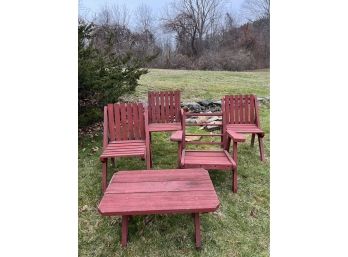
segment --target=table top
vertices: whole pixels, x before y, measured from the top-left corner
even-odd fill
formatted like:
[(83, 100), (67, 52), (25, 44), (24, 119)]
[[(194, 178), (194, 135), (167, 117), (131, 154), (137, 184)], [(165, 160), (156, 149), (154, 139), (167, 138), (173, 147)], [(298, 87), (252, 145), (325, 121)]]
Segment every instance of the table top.
[(133, 215), (175, 213), (194, 213), (211, 212), (217, 210), (220, 204), (208, 172), (204, 169), (199, 168), (197, 169), (184, 169), (154, 170), (120, 171), (114, 174), (110, 182), (98, 207), (99, 212), (103, 215), (107, 216), (118, 215)]

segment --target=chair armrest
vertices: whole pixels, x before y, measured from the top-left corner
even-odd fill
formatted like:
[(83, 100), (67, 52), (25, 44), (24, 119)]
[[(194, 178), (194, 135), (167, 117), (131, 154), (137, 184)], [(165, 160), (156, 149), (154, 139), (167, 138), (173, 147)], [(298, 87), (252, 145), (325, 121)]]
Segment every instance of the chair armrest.
[(181, 130), (177, 130), (179, 131), (172, 132), (170, 139), (172, 141), (181, 142), (182, 140), (183, 135), (183, 131)]
[(235, 142), (244, 142), (246, 139), (247, 138), (243, 135), (232, 130), (228, 129), (227, 130), (226, 132), (229, 137)]

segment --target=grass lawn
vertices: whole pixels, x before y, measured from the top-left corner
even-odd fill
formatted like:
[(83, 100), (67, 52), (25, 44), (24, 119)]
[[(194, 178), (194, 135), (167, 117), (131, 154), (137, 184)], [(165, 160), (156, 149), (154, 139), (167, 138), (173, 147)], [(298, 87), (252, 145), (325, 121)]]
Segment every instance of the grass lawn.
[[(97, 206), (101, 198), (101, 164), (99, 160), (102, 144), (102, 132), (98, 131), (84, 136), (79, 136), (79, 256), (257, 256), (269, 256), (269, 136), (269, 108), (263, 105), (260, 111), (262, 127), (266, 134), (264, 139), (266, 160), (263, 164), (259, 159), (258, 148), (256, 142), (254, 148), (250, 148), (250, 137), (246, 138), (248, 142), (239, 145), (238, 174), (238, 180), (239, 186), (237, 195), (231, 192), (231, 172), (218, 171), (209, 171), (212, 180), (221, 203), (220, 207), (215, 213), (201, 214), (202, 250), (196, 251), (194, 244), (194, 229), (191, 215), (167, 215), (135, 216), (129, 224), (129, 242), (127, 248), (122, 249), (120, 245), (120, 217), (101, 217), (97, 211)], [(133, 97), (138, 100), (146, 100), (147, 89), (165, 90), (182, 89), (182, 101), (188, 101), (202, 99), (220, 99), (224, 94), (253, 93), (259, 96), (269, 96), (269, 71), (245, 72), (182, 71), (178, 70), (150, 70), (150, 73), (142, 77), (141, 84)], [(170, 142), (168, 133), (154, 133), (153, 138), (153, 159), (155, 169), (168, 168), (175, 168), (177, 164), (177, 143)], [(117, 160), (116, 169), (110, 165), (109, 171), (145, 169), (145, 162), (137, 158), (124, 158)], [(109, 172), (109, 179), (113, 175)]]
[(253, 72), (240, 72), (218, 71), (199, 71), (177, 70), (155, 69), (150, 69), (148, 74), (141, 77), (140, 82), (141, 86), (137, 87), (135, 94), (125, 97), (128, 100), (146, 100), (148, 90), (175, 90), (177, 89), (182, 91), (182, 101), (209, 99), (210, 100), (219, 100), (223, 95), (230, 94), (255, 94), (259, 96), (269, 96), (269, 86), (270, 74), (268, 70), (265, 70)]

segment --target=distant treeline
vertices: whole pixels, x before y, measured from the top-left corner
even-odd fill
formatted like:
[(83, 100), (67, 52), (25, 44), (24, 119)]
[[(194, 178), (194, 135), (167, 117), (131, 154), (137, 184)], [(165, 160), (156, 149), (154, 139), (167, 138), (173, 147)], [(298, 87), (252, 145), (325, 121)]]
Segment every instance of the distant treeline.
[(243, 6), (243, 12), (248, 22), (238, 24), (232, 14), (224, 9), (223, 1), (215, 0), (175, 0), (169, 5), (165, 14), (156, 20), (150, 7), (143, 4), (136, 10), (134, 18), (135, 29), (131, 29), (129, 25), (130, 14), (126, 9), (115, 6), (103, 8), (92, 21), (87, 21), (80, 17), (80, 23), (93, 23), (89, 44), (102, 51), (121, 56), (130, 54), (143, 63), (144, 67), (155, 68), (212, 70), (225, 70), (236, 71), (269, 68), (270, 56), (270, 29), (269, 0), (246, 0)]

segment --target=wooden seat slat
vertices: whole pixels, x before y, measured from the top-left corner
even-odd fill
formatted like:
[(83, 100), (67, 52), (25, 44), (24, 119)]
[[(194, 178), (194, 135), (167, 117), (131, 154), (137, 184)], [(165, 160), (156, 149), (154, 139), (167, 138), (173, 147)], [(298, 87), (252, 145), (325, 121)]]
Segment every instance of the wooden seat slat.
[(124, 145), (120, 144), (110, 145), (105, 148), (105, 150), (109, 150), (113, 149), (117, 150), (118, 149), (135, 149), (139, 148), (140, 149), (145, 148), (145, 143), (143, 144), (136, 144), (138, 145), (130, 144), (126, 144)]
[(105, 194), (98, 207), (99, 212), (104, 215), (132, 215), (149, 214), (172, 213), (187, 213), (208, 212), (215, 211), (219, 206), (219, 201), (216, 195), (211, 193), (215, 191), (206, 190), (208, 191), (191, 191), (161, 192), (143, 193), (119, 194), (109, 193)]
[(150, 132), (168, 131), (174, 131), (181, 130), (181, 123), (175, 122), (173, 123), (150, 123), (148, 127)]
[(186, 151), (186, 156), (213, 156), (211, 157), (216, 156), (214, 157), (224, 156), (224, 153), (221, 151), (197, 151), (199, 150), (195, 151), (191, 150), (190, 151)]
[(117, 177), (126, 176), (131, 178), (135, 176), (142, 176), (146, 177), (151, 174), (157, 175), (159, 176), (166, 175), (175, 176), (180, 175), (184, 176), (188, 174), (192, 174), (194, 175), (206, 177), (208, 179), (210, 178), (205, 175), (209, 175), (209, 174), (205, 169), (197, 168), (195, 169), (174, 170), (176, 172), (174, 173), (173, 173), (173, 169), (150, 170), (125, 170), (117, 172), (113, 177)]
[(173, 176), (168, 174), (162, 174), (160, 178), (159, 175), (149, 174), (145, 175), (147, 176), (137, 176), (135, 175), (131, 177), (125, 176), (121, 176), (114, 179), (112, 179), (110, 183), (121, 183), (142, 182), (154, 182), (173, 181), (194, 180), (196, 181), (201, 180), (207, 180), (207, 177), (202, 175), (192, 174), (178, 174)]
[(138, 183), (139, 182), (131, 182), (119, 183), (115, 182), (110, 184), (105, 193), (139, 193), (144, 192), (142, 193), (155, 192), (164, 192), (187, 191), (199, 191), (214, 190), (212, 183), (208, 180), (197, 180), (193, 181), (181, 180), (178, 181), (174, 180), (169, 181), (154, 181)]
[(139, 153), (129, 152), (125, 152), (123, 153), (115, 153), (105, 154), (100, 156), (100, 159), (108, 158), (121, 157), (130, 157), (135, 156), (133, 157), (138, 156), (144, 156), (144, 153)]

